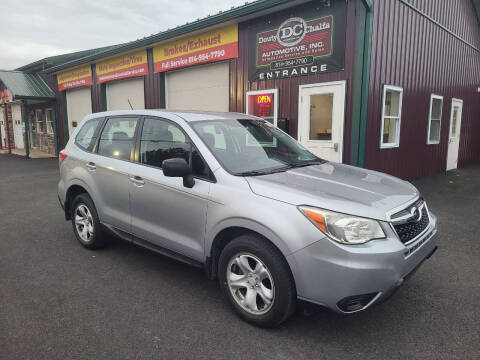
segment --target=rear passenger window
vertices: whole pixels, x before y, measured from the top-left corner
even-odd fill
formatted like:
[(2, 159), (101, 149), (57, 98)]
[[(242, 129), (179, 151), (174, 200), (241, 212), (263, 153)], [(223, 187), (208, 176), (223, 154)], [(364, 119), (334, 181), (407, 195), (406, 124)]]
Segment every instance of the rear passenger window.
[(98, 147), (98, 154), (122, 160), (130, 160), (130, 155), (134, 140), (134, 136), (138, 118), (134, 117), (120, 117), (116, 118), (109, 118), (102, 132)]
[(90, 152), (96, 140), (96, 130), (99, 124), (101, 119), (94, 119), (86, 122), (79, 131), (75, 139), (76, 145), (83, 149)]

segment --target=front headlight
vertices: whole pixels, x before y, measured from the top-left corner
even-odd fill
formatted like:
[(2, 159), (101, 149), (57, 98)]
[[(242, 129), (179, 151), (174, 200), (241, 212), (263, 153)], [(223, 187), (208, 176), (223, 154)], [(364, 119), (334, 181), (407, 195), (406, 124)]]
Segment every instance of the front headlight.
[(318, 228), (331, 239), (343, 244), (361, 244), (374, 239), (381, 239), (386, 237), (379, 223), (375, 220), (335, 212), (307, 206), (298, 206), (299, 210)]

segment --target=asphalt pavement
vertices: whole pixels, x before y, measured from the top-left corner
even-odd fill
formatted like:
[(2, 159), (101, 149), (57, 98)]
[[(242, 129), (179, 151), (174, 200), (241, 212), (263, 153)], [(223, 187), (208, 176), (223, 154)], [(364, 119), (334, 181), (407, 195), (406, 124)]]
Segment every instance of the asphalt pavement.
[(480, 359), (480, 164), (425, 179), (415, 183), (422, 192), (430, 208), (439, 218), (439, 250), (386, 302), (363, 312), (351, 315), (340, 315), (317, 308), (308, 316), (300, 310), (278, 329), (259, 329), (244, 322), (237, 317), (223, 298), (216, 282), (206, 280), (201, 271), (152, 252), (118, 240), (102, 251), (90, 251), (82, 248), (73, 235), (71, 223), (65, 221), (57, 199), (58, 164), (56, 159), (26, 159), (12, 155), (0, 155), (0, 359), (90, 359), (403, 359)]

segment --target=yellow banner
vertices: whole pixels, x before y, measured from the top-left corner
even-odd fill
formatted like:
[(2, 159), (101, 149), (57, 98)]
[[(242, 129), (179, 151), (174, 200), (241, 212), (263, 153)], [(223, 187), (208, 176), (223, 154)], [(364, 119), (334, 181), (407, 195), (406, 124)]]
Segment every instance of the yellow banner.
[(122, 78), (146, 75), (148, 73), (147, 54), (146, 49), (128, 54), (111, 59), (100, 62), (96, 64), (96, 74), (98, 83)]
[(205, 50), (224, 46), (229, 44), (238, 43), (238, 24), (231, 25), (204, 33), (186, 38), (181, 40), (156, 47), (153, 49), (154, 63), (162, 62), (169, 59), (181, 57), (181, 56), (196, 53)]
[(91, 65), (86, 65), (81, 67), (61, 72), (57, 74), (57, 79), (59, 90), (65, 90), (70, 88), (74, 88), (84, 86), (89, 86), (93, 84), (92, 77)]

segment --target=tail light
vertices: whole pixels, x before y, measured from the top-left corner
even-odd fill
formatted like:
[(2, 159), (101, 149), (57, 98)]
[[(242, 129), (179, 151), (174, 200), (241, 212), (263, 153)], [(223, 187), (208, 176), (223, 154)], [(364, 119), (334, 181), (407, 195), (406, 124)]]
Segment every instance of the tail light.
[(61, 165), (63, 161), (67, 158), (68, 154), (67, 156), (67, 151), (64, 149), (59, 152), (59, 165)]

